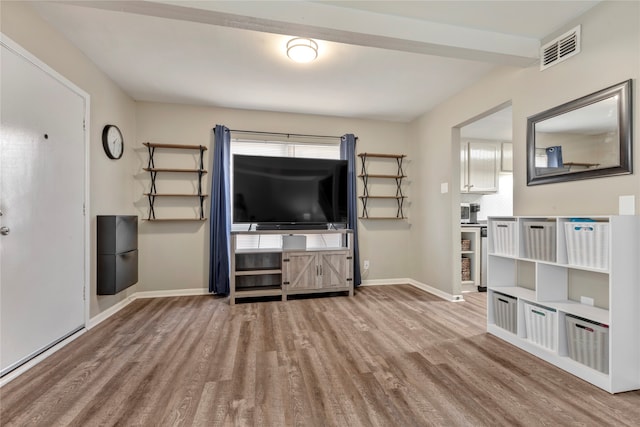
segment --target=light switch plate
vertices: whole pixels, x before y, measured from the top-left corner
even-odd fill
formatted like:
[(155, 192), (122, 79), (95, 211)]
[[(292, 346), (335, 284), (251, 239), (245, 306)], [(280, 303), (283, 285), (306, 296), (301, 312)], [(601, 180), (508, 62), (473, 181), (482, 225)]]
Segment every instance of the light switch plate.
[(619, 215), (635, 215), (635, 195), (628, 195), (626, 196), (619, 196)]
[(440, 190), (442, 194), (444, 194), (448, 193), (448, 183), (446, 182), (442, 183), (441, 184), (441, 190)]

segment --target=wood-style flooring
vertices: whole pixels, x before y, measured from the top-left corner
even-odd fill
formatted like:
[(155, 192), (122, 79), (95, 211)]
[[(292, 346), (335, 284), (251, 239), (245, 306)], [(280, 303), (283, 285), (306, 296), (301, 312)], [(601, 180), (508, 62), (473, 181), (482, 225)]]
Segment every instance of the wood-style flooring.
[(226, 425), (249, 426), (640, 426), (640, 391), (612, 395), (485, 333), (486, 294), (467, 294), (465, 302), (450, 303), (408, 285), (360, 287), (355, 296), (244, 303), (231, 307), (225, 298), (198, 296), (138, 300), (0, 389), (0, 425), (5, 426), (221, 426)]

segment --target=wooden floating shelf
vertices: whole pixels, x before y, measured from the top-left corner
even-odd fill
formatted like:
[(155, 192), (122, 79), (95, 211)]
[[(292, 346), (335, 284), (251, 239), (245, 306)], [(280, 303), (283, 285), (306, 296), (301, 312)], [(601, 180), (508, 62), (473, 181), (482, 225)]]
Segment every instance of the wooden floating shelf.
[(197, 221), (201, 222), (207, 220), (207, 218), (201, 218), (203, 219), (197, 218), (153, 218), (151, 219), (144, 219), (145, 221), (156, 222), (171, 222), (192, 221)]
[(404, 220), (408, 218), (406, 217), (358, 217), (359, 219), (366, 220)]
[[(205, 216), (204, 199), (209, 196), (203, 193), (202, 178), (207, 172), (204, 161), (204, 152), (208, 148), (202, 145), (167, 144), (161, 143), (144, 142), (143, 145), (147, 147), (149, 156), (147, 167), (142, 169), (150, 174), (151, 184), (148, 192), (143, 194), (148, 198), (149, 206), (149, 214), (147, 220), (157, 222), (180, 222), (197, 221), (201, 222), (206, 220)], [(156, 197), (165, 198), (173, 198), (194, 199), (198, 200), (199, 217), (195, 218), (156, 218), (155, 209), (155, 205)], [(154, 161), (154, 154), (157, 149), (197, 150), (199, 160), (197, 168), (157, 168)], [(196, 194), (190, 193), (166, 193), (158, 192), (156, 185), (157, 173), (180, 173), (197, 174), (197, 190)]]
[(201, 173), (206, 174), (208, 170), (198, 169), (187, 169), (167, 168), (143, 168), (143, 170), (150, 172), (174, 172), (195, 173)]
[[(362, 204), (362, 213), (359, 219), (366, 220), (370, 219), (375, 220), (402, 220), (407, 218), (404, 215), (404, 202), (407, 198), (403, 193), (402, 185), (403, 181), (406, 177), (402, 165), (406, 155), (400, 154), (365, 153), (358, 153), (361, 160), (361, 173), (357, 176), (363, 180), (364, 188), (364, 194), (358, 197)], [(397, 204), (397, 211), (395, 216), (384, 217), (374, 216), (370, 216), (371, 203), (375, 206), (375, 202), (381, 200), (394, 200)], [(370, 178), (375, 179), (381, 179), (394, 180), (396, 185), (396, 190), (395, 195), (371, 195)], [(396, 173), (369, 173), (368, 167), (376, 168), (376, 162), (371, 159), (393, 159), (397, 166)], [(380, 172), (386, 172), (381, 169)], [(383, 191), (388, 194), (388, 191)]]
[(406, 178), (406, 175), (397, 175), (377, 174), (361, 174), (357, 177), (364, 178), (393, 178), (397, 179)]
[(184, 149), (203, 150), (207, 150), (207, 146), (197, 145), (192, 145), (170, 144), (160, 144), (156, 143), (144, 142), (143, 145), (147, 147), (156, 148), (179, 149)]
[(596, 167), (600, 165), (601, 164), (596, 163), (592, 163), (574, 162), (564, 162), (563, 165), (568, 166), (575, 166), (592, 167)]
[(170, 194), (150, 193), (144, 193), (145, 196), (162, 197), (208, 197), (208, 194), (204, 194), (200, 195), (196, 194)]
[(403, 154), (397, 155), (399, 154), (394, 154), (374, 153), (359, 153), (358, 156), (362, 158), (366, 157), (385, 158), (390, 158), (394, 159), (403, 158), (407, 156)]
[(395, 199), (395, 200), (399, 199), (403, 199), (407, 197), (408, 196), (357, 196), (361, 199)]

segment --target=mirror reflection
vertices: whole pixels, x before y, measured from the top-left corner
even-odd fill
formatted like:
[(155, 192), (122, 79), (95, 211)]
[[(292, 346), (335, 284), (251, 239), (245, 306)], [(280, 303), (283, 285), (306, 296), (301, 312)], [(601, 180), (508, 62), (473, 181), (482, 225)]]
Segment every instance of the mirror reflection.
[(563, 105), (529, 118), (528, 123), (528, 185), (627, 173), (631, 173), (630, 85), (630, 80)]
[(615, 166), (619, 166), (619, 144), (617, 101), (619, 97), (615, 96), (581, 108), (540, 122), (536, 124), (536, 163), (537, 173), (577, 172), (581, 170)]

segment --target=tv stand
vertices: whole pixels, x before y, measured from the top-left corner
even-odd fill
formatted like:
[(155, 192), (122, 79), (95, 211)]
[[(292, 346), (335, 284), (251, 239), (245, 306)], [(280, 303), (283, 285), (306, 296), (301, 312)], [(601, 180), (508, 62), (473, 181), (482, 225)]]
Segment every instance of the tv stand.
[[(233, 231), (231, 236), (230, 305), (234, 305), (237, 298), (264, 297), (281, 297), (282, 301), (286, 301), (289, 295), (335, 292), (347, 292), (350, 297), (354, 295), (353, 270), (353, 232), (349, 230), (314, 230), (307, 229), (303, 230), (281, 230)], [(332, 247), (307, 247), (303, 249), (282, 250), (283, 247), (238, 249), (238, 240), (245, 236), (282, 236), (291, 235), (306, 235), (308, 242), (311, 235), (339, 236), (340, 243)]]
[(312, 224), (281, 223), (282, 224), (274, 223), (266, 223), (262, 224), (256, 224), (256, 231), (273, 230), (281, 230), (285, 231), (290, 230), (325, 230), (329, 229), (328, 224), (324, 223)]

